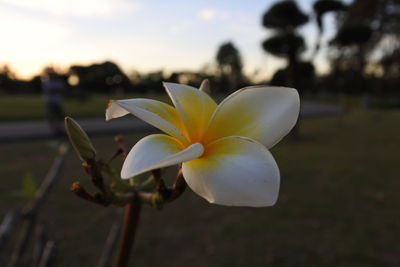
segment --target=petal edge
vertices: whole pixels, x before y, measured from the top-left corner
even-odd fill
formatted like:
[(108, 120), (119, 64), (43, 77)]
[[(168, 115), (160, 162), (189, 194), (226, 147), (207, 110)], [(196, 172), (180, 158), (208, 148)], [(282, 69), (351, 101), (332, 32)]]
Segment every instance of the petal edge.
[(296, 89), (284, 87), (274, 87), (252, 86), (240, 89), (229, 96), (220, 103), (214, 113), (209, 123), (204, 142), (207, 143), (226, 136), (244, 136), (259, 141), (269, 149), (282, 139), (294, 126), (298, 118), (300, 107), (300, 99)]
[(135, 99), (115, 100), (111, 100), (108, 105), (106, 111), (106, 120), (109, 120), (123, 116), (130, 113), (142, 120), (165, 132), (166, 133), (175, 137), (183, 142), (187, 141), (183, 133), (183, 122), (180, 120), (179, 115), (175, 108), (169, 105), (159, 101), (150, 99), (137, 98)]
[(186, 162), (182, 166), (185, 179), (193, 191), (211, 203), (229, 206), (248, 206), (257, 207), (270, 206), (274, 205), (278, 197), (280, 180), (279, 168), (271, 154), (263, 145), (256, 141), (245, 137), (239, 137), (235, 136), (222, 138), (206, 146), (204, 155), (200, 158)]
[(162, 134), (153, 134), (155, 135), (150, 135), (138, 141), (133, 147), (126, 158), (121, 171), (121, 176), (124, 180), (151, 170), (174, 165), (183, 162), (195, 159), (203, 154), (204, 150), (203, 146), (199, 143), (192, 144), (186, 148), (175, 138)]

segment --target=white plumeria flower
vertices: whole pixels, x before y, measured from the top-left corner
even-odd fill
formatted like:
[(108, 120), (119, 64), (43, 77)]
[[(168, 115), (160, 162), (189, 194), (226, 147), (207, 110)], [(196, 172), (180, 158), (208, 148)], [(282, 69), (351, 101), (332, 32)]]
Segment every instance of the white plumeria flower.
[(205, 93), (195, 88), (185, 85), (170, 83), (163, 84), (175, 107), (158, 101), (143, 98), (111, 101), (106, 110), (106, 120), (123, 116), (130, 113), (143, 120), (166, 133), (149, 135), (136, 143), (129, 153), (122, 167), (121, 178), (127, 179), (148, 171), (181, 163), (184, 177), (190, 188), (209, 202), (229, 206), (250, 206), (257, 207), (274, 205), (279, 194), (280, 176), (278, 166), (268, 149), (284, 137), (294, 126), (298, 118), (300, 102), (296, 89), (281, 87), (253, 86), (240, 89), (229, 96), (218, 105)]

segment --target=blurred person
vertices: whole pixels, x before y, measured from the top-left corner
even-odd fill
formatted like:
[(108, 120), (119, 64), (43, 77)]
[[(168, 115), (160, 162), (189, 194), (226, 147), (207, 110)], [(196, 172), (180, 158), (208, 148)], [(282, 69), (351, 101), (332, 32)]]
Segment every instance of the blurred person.
[(51, 130), (56, 136), (60, 136), (64, 134), (63, 126), (64, 112), (62, 106), (62, 94), (65, 88), (65, 84), (58, 74), (54, 70), (52, 67), (47, 67), (44, 71), (41, 80), (41, 84), (43, 92), (43, 98), (45, 106), (46, 114), (48, 122)]

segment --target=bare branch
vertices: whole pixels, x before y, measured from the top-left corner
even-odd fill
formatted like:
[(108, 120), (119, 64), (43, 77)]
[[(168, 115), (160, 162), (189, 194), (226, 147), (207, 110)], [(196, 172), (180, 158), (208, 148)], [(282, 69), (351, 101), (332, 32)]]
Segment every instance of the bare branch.
[(55, 257), (56, 245), (54, 241), (49, 241), (47, 242), (42, 255), (40, 263), (38, 266), (39, 267), (48, 267), (55, 266)]
[(19, 263), (24, 253), (30, 238), (35, 222), (35, 218), (32, 214), (31, 216), (24, 218), (22, 228), (20, 232), (19, 233), (17, 241), (14, 249), (11, 255), (11, 257), (7, 267), (13, 267), (18, 266)]
[(42, 225), (37, 225), (35, 231), (35, 237), (33, 250), (32, 261), (32, 267), (36, 267), (39, 265), (46, 243), (46, 238), (45, 227)]
[(68, 152), (68, 148), (65, 144), (60, 146), (58, 155), (53, 162), (53, 163), (46, 176), (40, 186), (38, 190), (37, 196), (34, 201), (28, 204), (23, 210), (23, 215), (30, 213), (33, 214), (37, 212), (37, 211), (43, 203), (50, 191), (52, 187), (55, 183), (64, 164), (67, 152)]
[(11, 233), (14, 228), (19, 224), (21, 217), (19, 213), (10, 211), (12, 212), (8, 212), (4, 218), (0, 226), (0, 250)]

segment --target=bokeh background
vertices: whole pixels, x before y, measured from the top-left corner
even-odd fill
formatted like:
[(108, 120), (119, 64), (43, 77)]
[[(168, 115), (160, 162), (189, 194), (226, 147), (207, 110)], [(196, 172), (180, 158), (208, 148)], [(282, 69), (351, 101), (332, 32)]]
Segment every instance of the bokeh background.
[[(35, 215), (35, 223), (28, 227), (25, 218), (17, 223), (24, 208), (38, 198), (38, 190), (57, 156), (60, 145), (66, 142), (61, 120), (65, 115), (75, 118), (90, 135), (101, 159), (108, 160), (118, 148), (113, 139), (116, 134), (123, 134), (129, 147), (150, 132), (156, 132), (132, 116), (104, 123), (104, 109), (109, 99), (144, 97), (169, 102), (162, 86), (162, 81), (182, 83), (198, 87), (203, 79), (209, 79), (213, 98), (218, 101), (241, 87), (258, 84), (295, 87), (301, 95), (302, 107), (299, 122), (290, 135), (271, 150), (281, 169), (281, 190), (277, 205), (267, 208), (233, 208), (211, 205), (188, 189), (182, 198), (160, 210), (144, 207), (138, 235), (132, 256), (131, 266), (400, 266), (400, 197), (399, 193), (400, 105), (400, 0), (213, 1), (71, 0), (0, 0), (0, 220), (0, 266), (39, 266), (38, 249), (42, 243), (54, 248), (50, 263), (54, 266), (97, 266), (110, 231), (121, 220), (122, 210), (100, 207), (77, 198), (68, 190), (72, 182), (79, 181), (94, 192), (74, 151), (67, 152), (64, 163), (54, 184)], [(24, 246), (18, 246), (19, 235), (28, 229), (29, 234)], [(165, 170), (165, 176), (173, 177), (176, 167)], [(114, 160), (114, 167), (118, 170), (122, 161)], [(12, 259), (19, 251), (18, 260)]]

